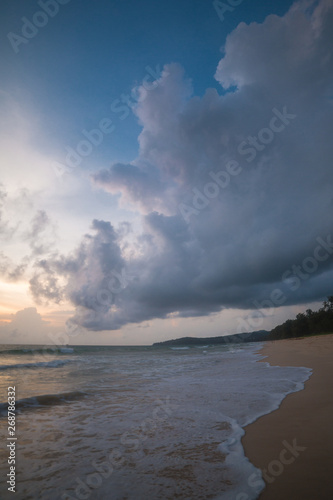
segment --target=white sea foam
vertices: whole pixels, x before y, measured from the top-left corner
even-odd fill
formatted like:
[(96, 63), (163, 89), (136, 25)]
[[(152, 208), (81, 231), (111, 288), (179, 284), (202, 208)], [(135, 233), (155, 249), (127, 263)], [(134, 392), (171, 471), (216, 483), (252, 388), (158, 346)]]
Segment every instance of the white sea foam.
[[(288, 393), (302, 389), (311, 372), (308, 368), (279, 367), (269, 366), (267, 362), (256, 363), (261, 357), (255, 353), (260, 344), (229, 347), (210, 347), (206, 357), (198, 349), (104, 348), (99, 350), (77, 347), (71, 363), (59, 365), (64, 355), (59, 352), (56, 371), (45, 370), (52, 362), (36, 364), (34, 370), (22, 363), (18, 371), (31, 382), (26, 386), (18, 382), (21, 398), (28, 398), (29, 407), (20, 423), (21, 450), (20, 467), (23, 500), (28, 497), (49, 500), (61, 498), (66, 491), (72, 494), (77, 484), (76, 478), (86, 483), (88, 475), (96, 472), (92, 460), (107, 461), (111, 451), (117, 449), (127, 461), (106, 479), (101, 478), (101, 485), (90, 494), (97, 500), (109, 499), (111, 490), (114, 499), (144, 500), (151, 498), (158, 500), (215, 497), (220, 500), (255, 499), (263, 487), (262, 475), (244, 455), (241, 440), (246, 425), (277, 408)], [(61, 463), (57, 469), (47, 458), (52, 451), (56, 454), (63, 449)], [(77, 394), (77, 390), (86, 397), (64, 397), (64, 394)], [(38, 484), (30, 479), (35, 473), (39, 475)], [(35, 392), (30, 394), (32, 384)], [(36, 401), (41, 404), (29, 404)]]

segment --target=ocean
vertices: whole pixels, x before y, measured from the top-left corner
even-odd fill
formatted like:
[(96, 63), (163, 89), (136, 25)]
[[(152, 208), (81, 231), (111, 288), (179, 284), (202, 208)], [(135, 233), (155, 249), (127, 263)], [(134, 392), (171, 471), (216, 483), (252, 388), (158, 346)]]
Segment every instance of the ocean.
[[(0, 346), (0, 417), (1, 433), (0, 498), (22, 500), (88, 499), (95, 500), (186, 500), (212, 499), (233, 500), (251, 500), (257, 498), (264, 485), (261, 473), (244, 455), (241, 440), (246, 425), (277, 408), (286, 395), (302, 389), (311, 372), (308, 368), (272, 367), (265, 362), (257, 363), (263, 357), (257, 353), (262, 344), (229, 344), (225, 346), (205, 346), (200, 348), (75, 346), (62, 348), (37, 346)], [(6, 445), (13, 443), (8, 434), (8, 387), (14, 387), (16, 400), (15, 453), (15, 495), (8, 490), (10, 447)]]

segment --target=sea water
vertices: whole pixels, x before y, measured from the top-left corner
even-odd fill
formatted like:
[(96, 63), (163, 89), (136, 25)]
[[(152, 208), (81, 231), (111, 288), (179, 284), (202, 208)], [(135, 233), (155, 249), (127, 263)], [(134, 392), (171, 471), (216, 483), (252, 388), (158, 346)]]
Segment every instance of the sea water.
[(45, 348), (37, 346), (1, 346), (0, 351), (0, 415), (1, 435), (0, 498), (13, 498), (7, 483), (8, 463), (7, 387), (16, 386), (16, 500), (84, 499), (113, 500), (220, 499), (224, 500), (255, 499), (265, 486), (260, 472), (245, 457), (241, 443), (244, 427), (261, 416), (277, 409), (286, 395), (302, 389), (311, 372), (308, 368), (274, 367), (265, 362), (256, 362), (263, 358), (257, 352), (261, 344), (226, 345), (184, 348), (156, 347), (87, 347)]

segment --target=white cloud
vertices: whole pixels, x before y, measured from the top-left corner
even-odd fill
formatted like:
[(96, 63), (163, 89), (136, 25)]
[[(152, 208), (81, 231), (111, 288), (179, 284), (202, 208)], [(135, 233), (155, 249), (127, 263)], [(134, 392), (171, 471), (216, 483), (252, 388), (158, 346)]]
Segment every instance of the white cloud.
[(35, 343), (47, 338), (47, 333), (52, 330), (47, 321), (43, 320), (41, 315), (37, 311), (36, 307), (28, 307), (13, 314), (10, 323), (0, 324), (0, 335), (2, 343), (19, 343), (24, 344)]

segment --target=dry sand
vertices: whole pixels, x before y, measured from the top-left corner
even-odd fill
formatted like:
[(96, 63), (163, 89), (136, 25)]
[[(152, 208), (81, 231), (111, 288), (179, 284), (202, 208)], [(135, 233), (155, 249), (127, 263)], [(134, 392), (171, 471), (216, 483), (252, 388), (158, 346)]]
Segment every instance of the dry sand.
[[(262, 500), (333, 500), (333, 351), (333, 334), (329, 335), (267, 342), (260, 352), (271, 365), (308, 367), (313, 369), (313, 373), (302, 391), (288, 395), (283, 401), (279, 409), (262, 417), (245, 429), (246, 433), (242, 441), (246, 455), (255, 466), (266, 472), (266, 488), (258, 498)], [(294, 450), (294, 458), (290, 451), (282, 451), (289, 448), (284, 443), (292, 446), (296, 439), (296, 447), (305, 447), (305, 450)]]

